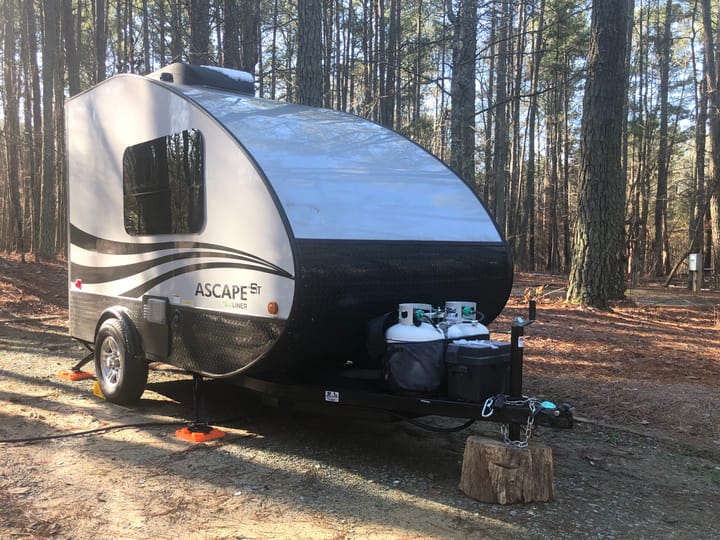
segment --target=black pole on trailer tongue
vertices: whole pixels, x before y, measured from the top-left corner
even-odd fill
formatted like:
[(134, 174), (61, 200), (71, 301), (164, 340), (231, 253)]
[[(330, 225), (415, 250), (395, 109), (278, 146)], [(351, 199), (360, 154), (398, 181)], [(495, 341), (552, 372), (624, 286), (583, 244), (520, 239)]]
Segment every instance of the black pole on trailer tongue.
[[(510, 370), (510, 389), (509, 393), (512, 400), (522, 400), (523, 355), (524, 347), (524, 327), (530, 325), (534, 320), (534, 309), (531, 309), (531, 320), (526, 321), (521, 317), (515, 317), (511, 327), (511, 347)], [(512, 440), (519, 440), (520, 436), (521, 424), (511, 423), (509, 427), (509, 435)]]

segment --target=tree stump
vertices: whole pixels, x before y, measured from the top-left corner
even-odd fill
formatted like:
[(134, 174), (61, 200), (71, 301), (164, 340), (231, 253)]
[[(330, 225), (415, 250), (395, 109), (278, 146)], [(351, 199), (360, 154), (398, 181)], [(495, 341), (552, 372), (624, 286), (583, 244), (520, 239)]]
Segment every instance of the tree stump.
[(477, 500), (489, 503), (510, 504), (520, 502), (549, 501), (554, 500), (552, 449), (546, 445), (532, 444), (525, 448), (510, 447), (499, 441), (483, 437), (471, 436), (466, 441), (459, 487), (466, 495)]

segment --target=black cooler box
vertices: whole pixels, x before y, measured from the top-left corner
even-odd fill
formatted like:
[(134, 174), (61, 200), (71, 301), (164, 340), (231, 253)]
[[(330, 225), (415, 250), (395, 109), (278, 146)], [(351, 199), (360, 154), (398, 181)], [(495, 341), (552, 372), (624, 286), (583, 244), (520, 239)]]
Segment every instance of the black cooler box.
[(482, 403), (489, 397), (509, 391), (510, 364), (510, 343), (486, 340), (474, 341), (461, 340), (449, 343), (445, 358), (447, 370), (448, 395), (450, 399), (478, 403)]

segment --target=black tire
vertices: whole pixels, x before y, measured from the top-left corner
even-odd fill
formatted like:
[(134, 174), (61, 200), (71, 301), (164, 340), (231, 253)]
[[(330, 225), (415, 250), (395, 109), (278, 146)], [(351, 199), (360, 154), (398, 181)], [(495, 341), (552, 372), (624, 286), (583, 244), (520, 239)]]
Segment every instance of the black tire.
[(97, 334), (95, 345), (95, 371), (97, 380), (103, 394), (108, 401), (123, 405), (128, 405), (136, 403), (144, 392), (148, 375), (148, 365), (137, 342), (134, 329), (114, 317), (103, 322)]

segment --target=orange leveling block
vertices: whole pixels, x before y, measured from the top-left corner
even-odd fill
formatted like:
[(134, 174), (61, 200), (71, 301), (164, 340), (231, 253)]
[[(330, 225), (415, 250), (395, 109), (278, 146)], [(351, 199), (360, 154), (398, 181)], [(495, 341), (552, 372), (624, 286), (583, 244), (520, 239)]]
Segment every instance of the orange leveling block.
[(82, 367), (94, 358), (94, 353), (92, 351), (69, 370), (65, 370), (57, 374), (58, 378), (73, 381), (88, 379), (95, 377), (91, 372), (81, 371)]
[(93, 378), (94, 374), (89, 372), (77, 370), (69, 369), (71, 370), (65, 370), (57, 374), (57, 377), (66, 380), (75, 381)]
[(206, 424), (191, 424), (189, 426), (176, 430), (175, 435), (179, 438), (194, 443), (206, 442), (223, 438), (226, 435), (224, 431), (214, 428)]
[(206, 442), (223, 438), (226, 434), (221, 430), (214, 428), (206, 423), (203, 418), (204, 399), (203, 386), (203, 377), (199, 374), (193, 372), (193, 396), (196, 420), (185, 427), (177, 430), (175, 433), (176, 437), (194, 443)]

